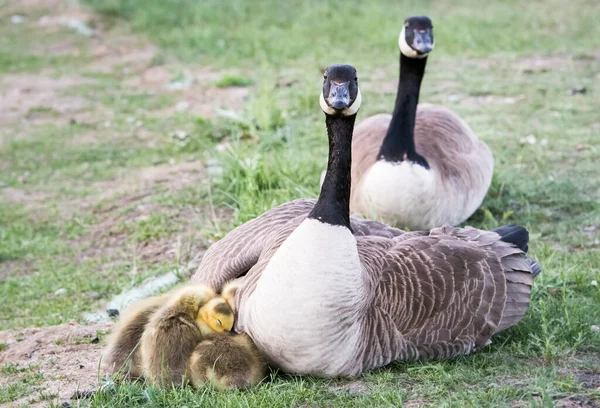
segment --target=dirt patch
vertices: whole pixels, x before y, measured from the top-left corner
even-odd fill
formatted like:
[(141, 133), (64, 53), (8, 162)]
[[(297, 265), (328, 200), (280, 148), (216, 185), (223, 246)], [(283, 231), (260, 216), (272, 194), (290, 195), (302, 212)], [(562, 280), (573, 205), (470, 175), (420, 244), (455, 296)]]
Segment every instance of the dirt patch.
[(5, 75), (0, 80), (0, 88), (2, 103), (0, 107), (0, 122), (6, 122), (19, 119), (31, 114), (36, 115), (41, 113), (50, 114), (54, 113), (58, 116), (68, 116), (77, 112), (89, 104), (84, 97), (62, 95), (61, 91), (70, 87), (96, 82), (90, 78), (64, 77), (54, 78), (47, 74), (41, 73), (37, 75)]
[[(107, 203), (93, 210), (98, 219), (87, 234), (79, 239), (74, 245), (84, 245), (79, 260), (102, 259), (102, 268), (113, 267), (118, 264), (131, 261), (133, 257), (148, 262), (160, 262), (181, 260), (203, 252), (204, 243), (200, 236), (201, 232), (194, 228), (193, 221), (206, 216), (203, 212), (190, 207), (180, 208), (158, 204), (147, 199), (161, 186), (165, 191), (174, 192), (189, 184), (201, 182), (204, 175), (204, 166), (198, 162), (186, 162), (180, 164), (156, 166), (141, 169), (123, 179), (104, 181), (94, 184), (100, 193), (74, 203), (75, 207), (91, 207), (103, 202)], [(164, 237), (155, 238), (137, 243), (128, 239), (134, 226), (158, 214), (165, 214), (169, 219), (169, 226), (180, 230), (175, 234), (171, 231)]]
[(583, 395), (576, 395), (563, 398), (554, 401), (554, 406), (558, 408), (566, 408), (585, 407), (596, 408), (600, 406), (597, 401), (595, 401)]
[(16, 261), (0, 261), (0, 283), (8, 278), (14, 278), (20, 276), (26, 276), (35, 273), (34, 262), (20, 260)]
[[(5, 331), (0, 332), (0, 343), (6, 344), (6, 348), (0, 353), (0, 366), (10, 364), (22, 369), (32, 366), (31, 372), (42, 374), (44, 378), (33, 393), (11, 404), (26, 404), (32, 407), (48, 405), (48, 401), (41, 401), (42, 393), (46, 395), (55, 394), (59, 403), (69, 400), (75, 391), (95, 390), (98, 386), (98, 366), (103, 346), (102, 342), (98, 341), (97, 336), (105, 333), (110, 329), (111, 323), (102, 323), (90, 325), (83, 325), (71, 323), (57, 326)], [(15, 375), (1, 374), (0, 379), (0, 385), (7, 385), (12, 383), (17, 379)], [(31, 403), (32, 399), (37, 402)]]
[[(600, 390), (600, 359), (598, 355), (592, 354), (579, 354), (564, 362), (566, 366), (558, 370), (561, 376), (568, 377), (572, 376), (586, 389)], [(582, 361), (594, 368), (583, 367), (579, 367)]]
[(348, 382), (342, 384), (332, 385), (328, 387), (330, 391), (340, 393), (346, 393), (350, 395), (359, 395), (364, 394), (369, 392), (369, 388), (365, 381), (361, 380), (357, 380)]
[(78, 21), (89, 26), (94, 20), (94, 15), (75, 5), (70, 5), (66, 1), (55, 0), (53, 7), (47, 7), (48, 14), (41, 16), (38, 20), (36, 24), (42, 27), (55, 27), (68, 26), (70, 21)]
[[(34, 54), (55, 55), (78, 55), (83, 49), (78, 45), (82, 40), (88, 42), (89, 56), (91, 60), (86, 69), (91, 72), (112, 73), (124, 78), (124, 84), (136, 92), (143, 91), (152, 94), (170, 93), (177, 96), (178, 102), (163, 112), (167, 116), (179, 111), (188, 111), (196, 115), (211, 118), (216, 116), (215, 107), (240, 110), (249, 94), (249, 89), (244, 87), (216, 88), (215, 83), (222, 75), (235, 72), (218, 72), (206, 67), (191, 67), (169, 61), (154, 44), (118, 29), (104, 30), (105, 21), (102, 16), (89, 12), (67, 1), (63, 0), (47, 5), (42, 1), (34, 1), (11, 5), (27, 14), (27, 10), (43, 9), (48, 12), (35, 22), (26, 22), (34, 29), (53, 30), (64, 29), (74, 22), (82, 23), (93, 32), (87, 38), (76, 32), (69, 33), (73, 38), (64, 38), (54, 43), (33, 50)], [(69, 118), (90, 102), (84, 98), (76, 96), (69, 97), (57, 95), (57, 89), (81, 84), (81, 79), (72, 79), (73, 83), (65, 84), (65, 79), (53, 80), (46, 75), (34, 76), (15, 76), (5, 78), (0, 84), (3, 102), (0, 112), (0, 121), (13, 120), (24, 117), (32, 108), (45, 107), (57, 113), (56, 117)], [(43, 124), (38, 112), (36, 119)], [(43, 117), (47, 122), (51, 118)]]
[(92, 51), (92, 55), (94, 60), (88, 67), (92, 71), (107, 73), (112, 73), (118, 70), (125, 73), (138, 72), (142, 71), (151, 64), (151, 62), (158, 52), (158, 48), (152, 45), (137, 46), (126, 41), (120, 44), (113, 44), (109, 45), (104, 43), (98, 45)]
[(573, 373), (578, 382), (582, 384), (585, 389), (591, 389), (600, 390), (600, 371), (591, 370), (583, 369), (576, 369)]
[(65, 1), (63, 0), (10, 0), (5, 3), (2, 3), (2, 8), (0, 8), (0, 15), (9, 16), (15, 14), (26, 14), (32, 10), (38, 11), (39, 10), (54, 10), (58, 8), (63, 8)]
[(3, 199), (16, 203), (23, 204), (27, 204), (31, 202), (37, 202), (45, 200), (51, 196), (49, 194), (40, 192), (32, 191), (27, 191), (19, 189), (8, 187), (0, 190), (1, 194), (0, 195)]
[(142, 195), (144, 191), (150, 190), (158, 184), (164, 184), (172, 191), (178, 190), (184, 186), (197, 181), (203, 178), (205, 173), (205, 166), (199, 162), (186, 162), (170, 165), (162, 165), (144, 168), (134, 172), (125, 178), (103, 181), (94, 184), (93, 187), (102, 192), (94, 198), (99, 201), (110, 199), (122, 194), (130, 194), (135, 191)]
[(169, 115), (179, 111), (187, 111), (197, 115), (209, 118), (216, 118), (216, 108), (224, 108), (237, 111), (242, 109), (244, 103), (249, 97), (251, 87), (238, 87), (218, 88), (214, 85), (225, 73), (229, 74), (233, 72), (218, 72), (206, 67), (202, 67), (191, 69), (175, 64), (149, 67), (138, 76), (132, 77), (125, 81), (126, 85), (136, 89), (143, 89), (150, 94), (169, 93), (176, 96), (178, 100), (176, 104), (165, 110), (162, 114)]
[[(110, 268), (123, 263), (131, 263), (133, 259), (152, 263), (165, 262), (184, 262), (202, 254), (205, 248), (205, 243), (200, 230), (194, 227), (191, 220), (206, 216), (202, 214), (196, 214), (194, 209), (186, 208), (175, 210), (148, 203), (138, 205), (130, 211), (124, 214), (117, 214), (113, 211), (107, 213), (103, 220), (92, 227), (91, 231), (73, 244), (84, 245), (78, 259), (82, 261), (93, 259), (102, 259), (102, 269)], [(178, 231), (170, 231), (164, 236), (136, 242), (130, 239), (132, 233), (122, 232), (121, 229), (133, 229), (137, 223), (149, 219), (149, 214), (167, 214), (169, 224)]]

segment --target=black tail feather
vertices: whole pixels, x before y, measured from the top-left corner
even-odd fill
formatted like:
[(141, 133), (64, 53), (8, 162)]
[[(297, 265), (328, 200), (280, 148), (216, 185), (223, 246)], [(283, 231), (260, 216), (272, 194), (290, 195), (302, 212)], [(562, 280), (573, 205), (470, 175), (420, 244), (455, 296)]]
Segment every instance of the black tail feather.
[(513, 225), (505, 225), (492, 230), (493, 231), (500, 235), (502, 241), (513, 244), (526, 253), (527, 253), (528, 249), (529, 234), (526, 228), (521, 226)]

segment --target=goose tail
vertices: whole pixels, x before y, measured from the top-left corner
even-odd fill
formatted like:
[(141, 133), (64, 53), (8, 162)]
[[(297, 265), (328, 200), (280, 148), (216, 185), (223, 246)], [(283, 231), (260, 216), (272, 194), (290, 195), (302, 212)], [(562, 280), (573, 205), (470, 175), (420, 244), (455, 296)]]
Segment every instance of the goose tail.
[(526, 256), (528, 250), (529, 234), (525, 227), (514, 225), (507, 225), (492, 230), (499, 235), (501, 241), (508, 243), (522, 251), (518, 253), (514, 253), (515, 249), (511, 250), (506, 247), (499, 249), (502, 254), (501, 259), (506, 279), (506, 301), (501, 321), (496, 330), (498, 332), (514, 325), (519, 322), (527, 311), (530, 301), (533, 282), (536, 277), (542, 270), (541, 265), (535, 260)]
[(500, 235), (500, 239), (505, 242), (513, 244), (527, 254), (528, 251), (529, 233), (526, 228), (516, 225), (505, 225), (492, 230), (494, 232)]

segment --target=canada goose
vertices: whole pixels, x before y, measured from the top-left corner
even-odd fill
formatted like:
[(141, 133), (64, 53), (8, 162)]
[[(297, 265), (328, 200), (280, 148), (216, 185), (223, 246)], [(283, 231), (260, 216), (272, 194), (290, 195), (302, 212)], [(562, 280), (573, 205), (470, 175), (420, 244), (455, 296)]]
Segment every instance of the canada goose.
[(210, 382), (217, 388), (243, 388), (256, 385), (265, 378), (267, 367), (257, 348), (247, 334), (222, 333), (224, 334), (215, 334), (199, 343), (194, 350), (189, 360), (186, 375), (194, 387), (198, 388)]
[(377, 114), (362, 121), (355, 128), (352, 145), (352, 186), (350, 202), (350, 211), (396, 226), (409, 228), (413, 230), (434, 228), (445, 224), (456, 225), (468, 219), (482, 203), (492, 180), (494, 162), (490, 149), (483, 141), (479, 140), (465, 121), (452, 111), (439, 105), (421, 104), (417, 107), (421, 82), (424, 74), (428, 54), (434, 48), (433, 27), (430, 18), (423, 16), (407, 18), (399, 36), (400, 60), (400, 76), (393, 114)]
[(178, 291), (162, 306), (152, 315), (141, 338), (140, 345), (141, 364), (144, 376), (151, 384), (160, 386), (177, 385), (183, 385), (184, 375), (189, 357), (196, 346), (206, 336), (231, 330), (233, 326), (233, 313), (226, 301), (222, 298), (217, 298), (215, 293), (211, 288), (201, 285), (187, 286)]
[(107, 346), (103, 355), (103, 363), (111, 373), (121, 372), (127, 377), (135, 379), (142, 375), (141, 361), (138, 346), (145, 328), (153, 313), (163, 305), (169, 297), (169, 294), (147, 298), (139, 301), (126, 309), (113, 329), (111, 334), (107, 342)]
[(247, 333), (272, 365), (293, 373), (326, 376), (353, 376), (400, 359), (444, 358), (467, 354), (488, 344), (492, 335), (517, 323), (527, 310), (534, 276), (541, 271), (539, 264), (526, 256), (528, 233), (524, 227), (508, 226), (491, 231), (446, 226), (426, 232), (405, 232), (378, 222), (356, 219), (349, 216), (352, 132), (360, 101), (356, 69), (347, 65), (332, 65), (325, 72), (320, 104), (324, 112), (329, 142), (329, 157), (326, 175), (318, 200), (298, 200), (281, 205), (238, 227), (208, 249), (192, 281), (218, 287), (231, 280), (244, 275), (243, 282), (235, 296), (238, 315), (235, 328)]

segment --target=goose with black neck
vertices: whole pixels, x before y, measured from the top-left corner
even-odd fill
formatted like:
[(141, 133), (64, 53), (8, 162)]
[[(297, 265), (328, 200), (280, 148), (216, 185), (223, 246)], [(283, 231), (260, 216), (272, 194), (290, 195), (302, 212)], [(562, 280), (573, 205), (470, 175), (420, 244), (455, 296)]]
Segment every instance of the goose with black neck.
[(438, 105), (418, 104), (421, 86), (429, 54), (434, 48), (433, 24), (427, 16), (417, 16), (406, 19), (398, 39), (400, 54), (400, 68), (397, 95), (392, 115), (379, 113), (360, 122), (354, 131), (352, 175), (353, 182), (350, 205), (351, 211), (381, 220), (392, 225), (414, 229), (428, 229), (446, 224), (455, 225), (468, 219), (480, 205), (490, 185), (493, 172), (493, 157), (487, 145), (478, 138), (464, 120), (450, 110)]
[(236, 277), (235, 308), (238, 312), (235, 329), (247, 333), (272, 365), (292, 373), (325, 376), (354, 376), (396, 360), (444, 358), (467, 354), (490, 343), (492, 335), (518, 323), (528, 308), (533, 279), (541, 270), (539, 264), (526, 256), (529, 232), (523, 227), (507, 226), (491, 231), (446, 226), (426, 232), (405, 232), (378, 222), (350, 217), (348, 200), (350, 195), (352, 126), (361, 102), (355, 68), (345, 65), (337, 65), (327, 68), (319, 104), (324, 112), (329, 143), (329, 158), (325, 179), (318, 200), (300, 199), (280, 205), (236, 228), (209, 248), (191, 281), (219, 288)]

